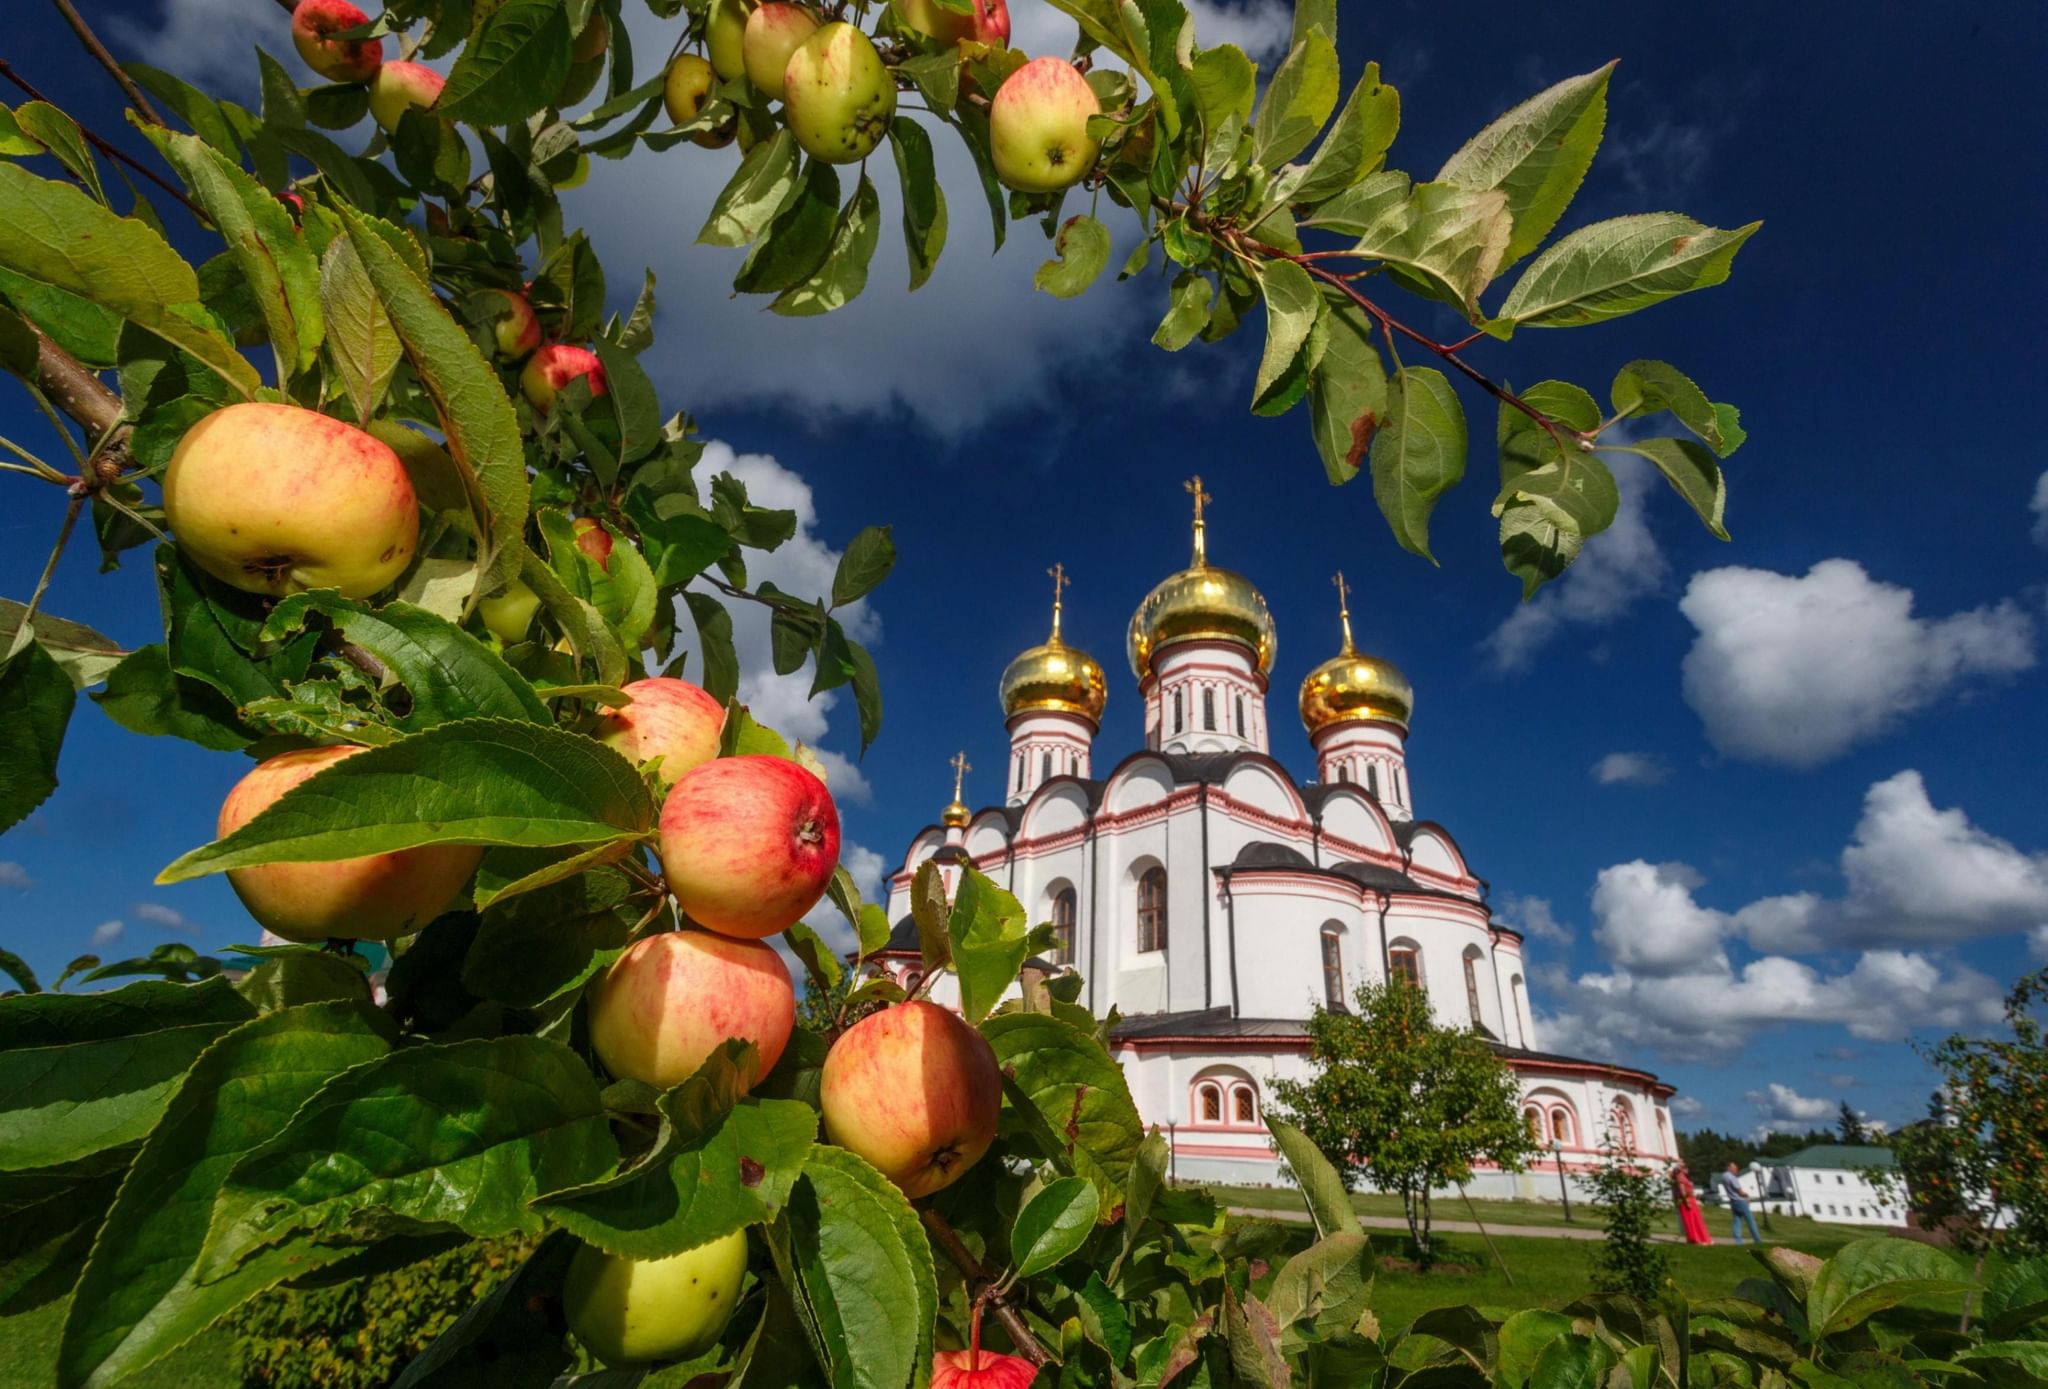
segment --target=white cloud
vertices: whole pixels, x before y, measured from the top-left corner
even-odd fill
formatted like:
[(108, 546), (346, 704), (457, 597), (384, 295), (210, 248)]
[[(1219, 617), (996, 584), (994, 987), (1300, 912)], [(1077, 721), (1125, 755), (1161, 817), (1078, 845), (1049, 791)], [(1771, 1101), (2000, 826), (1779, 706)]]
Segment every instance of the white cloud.
[(32, 886), (32, 879), (21, 863), (10, 861), (0, 861), (0, 888), (8, 888), (25, 890)]
[(2048, 470), (2038, 479), (2030, 506), (2035, 518), (2031, 533), (2036, 543), (2048, 547)]
[[(882, 887), (887, 864), (881, 855), (862, 845), (849, 840), (841, 840), (840, 863), (853, 878), (864, 900), (886, 905)], [(829, 897), (820, 901), (804, 919), (834, 953), (843, 958), (855, 950), (858, 944), (857, 933)], [(787, 945), (785, 937), (778, 935), (769, 942), (780, 954), (800, 988), (807, 987), (805, 966)]]
[(1670, 1100), (1670, 1110), (1679, 1116), (1689, 1118), (1698, 1116), (1706, 1110), (1705, 1103), (1692, 1095), (1679, 1095)]
[(1801, 1134), (1815, 1128), (1830, 1126), (1839, 1114), (1837, 1101), (1801, 1095), (1788, 1086), (1773, 1081), (1762, 1091), (1750, 1091), (1744, 1097), (1757, 1108), (1761, 1119), (1756, 1135), (1760, 1138), (1771, 1133)]
[(861, 845), (849, 842), (843, 844), (840, 861), (853, 879), (864, 900), (885, 905), (883, 885), (888, 865), (881, 855)]
[(174, 908), (154, 903), (136, 903), (132, 909), (133, 915), (139, 920), (172, 932), (196, 936), (201, 934), (201, 928)]
[(1683, 663), (1684, 692), (1715, 748), (1732, 757), (1807, 768), (1828, 761), (1946, 695), (1968, 677), (2013, 673), (2035, 664), (2033, 621), (2010, 601), (1933, 620), (1914, 616), (1911, 590), (1875, 581), (1854, 561), (1834, 558), (1817, 564), (1803, 577), (1733, 566), (1696, 574), (1678, 607), (1699, 632)]
[[(322, 85), (328, 80), (313, 73), (298, 57), (289, 32), (290, 15), (272, 4), (253, 8), (240, 0), (161, 0), (148, 18), (110, 12), (106, 17), (105, 35), (118, 56), (143, 55), (149, 63), (217, 95), (244, 98), (253, 108), (259, 89), (259, 68), (251, 46), (262, 47), (304, 86)], [(396, 57), (396, 40), (387, 40), (387, 56)], [(439, 61), (433, 65), (444, 70), (448, 64)]]
[(1869, 787), (1855, 834), (1840, 856), (1847, 892), (1840, 898), (1825, 898), (1810, 892), (1763, 899), (1738, 911), (1733, 925), (1759, 950), (1816, 950), (1834, 945), (1913, 944), (1939, 945), (1971, 938), (2024, 932), (2048, 921), (2048, 852), (2028, 853), (1973, 824), (1962, 808), (1934, 808), (1920, 772), (1908, 769)]
[(90, 936), (90, 944), (95, 950), (111, 944), (120, 938), (125, 928), (124, 923), (118, 919), (106, 921), (95, 927)]
[(1513, 611), (1482, 643), (1496, 670), (1506, 674), (1529, 669), (1539, 651), (1568, 626), (1598, 627), (1619, 618), (1627, 609), (1663, 583), (1669, 566), (1647, 523), (1647, 499), (1656, 482), (1650, 464), (1632, 454), (1604, 453), (1599, 456), (1612, 468), (1621, 498), (1614, 524), (1589, 540), (1567, 573)]
[(1526, 936), (1559, 944), (1568, 944), (1575, 938), (1570, 928), (1557, 920), (1552, 904), (1548, 899), (1503, 891), (1493, 901), (1494, 914), (1497, 919)]
[(2048, 923), (2034, 928), (2029, 934), (2029, 947), (2034, 956), (2044, 962), (2048, 962)]
[(1628, 752), (1614, 752), (1604, 756), (1590, 768), (1593, 779), (1600, 785), (1620, 785), (1653, 786), (1663, 783), (1669, 776), (1669, 768), (1654, 755)]
[(1685, 864), (1652, 864), (1638, 860), (1604, 869), (1597, 878), (1593, 895), (1594, 935), (1611, 963), (1641, 974), (1660, 976), (1698, 973), (1713, 967), (1728, 968), (1720, 943), (1729, 926), (1726, 914), (1699, 906), (1692, 895), (1702, 880)]

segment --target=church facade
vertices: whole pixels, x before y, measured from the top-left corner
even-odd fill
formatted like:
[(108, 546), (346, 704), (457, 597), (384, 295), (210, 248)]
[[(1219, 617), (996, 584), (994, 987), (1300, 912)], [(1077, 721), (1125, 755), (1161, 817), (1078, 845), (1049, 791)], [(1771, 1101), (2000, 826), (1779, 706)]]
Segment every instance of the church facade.
[(1061, 637), (1059, 570), (1049, 640), (1020, 654), (1005, 671), (999, 692), (1010, 738), (1003, 803), (972, 811), (956, 794), (939, 821), (916, 834), (889, 883), (892, 947), (878, 963), (907, 982), (919, 965), (909, 889), (919, 865), (936, 858), (950, 881), (967, 862), (1016, 894), (1034, 921), (1054, 922), (1061, 945), (1050, 965), (1079, 971), (1088, 1008), (1123, 1015), (1111, 1042), (1145, 1122), (1167, 1131), (1181, 1179), (1270, 1185), (1281, 1176), (1263, 1120), (1274, 1080), (1308, 1078), (1306, 1022), (1317, 1006), (1345, 1007), (1358, 983), (1399, 978), (1425, 990), (1440, 1022), (1480, 1030), (1520, 1079), (1524, 1115), (1545, 1154), (1528, 1173), (1480, 1172), (1473, 1193), (1552, 1199), (1598, 1162), (1607, 1136), (1655, 1162), (1676, 1162), (1667, 1084), (1631, 1066), (1543, 1052), (1531, 1017), (1525, 940), (1491, 915), (1483, 885), (1446, 828), (1416, 814), (1406, 755), (1414, 694), (1394, 664), (1356, 649), (1340, 577), (1340, 648), (1303, 680), (1297, 707), (1317, 757), (1316, 779), (1301, 783), (1269, 753), (1267, 704), (1277, 633), (1263, 596), (1244, 575), (1208, 563), (1202, 492), (1197, 478), (1192, 563), (1154, 586), (1133, 615), (1126, 649), (1143, 714), (1143, 745), (1110, 763), (1096, 748), (1108, 695), (1103, 667)]

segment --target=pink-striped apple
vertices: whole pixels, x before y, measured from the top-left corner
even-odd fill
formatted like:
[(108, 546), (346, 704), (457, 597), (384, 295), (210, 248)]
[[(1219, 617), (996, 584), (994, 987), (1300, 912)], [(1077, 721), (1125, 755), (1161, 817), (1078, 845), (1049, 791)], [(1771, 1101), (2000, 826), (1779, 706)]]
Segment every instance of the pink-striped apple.
[(873, 1012), (845, 1032), (828, 1052), (821, 1076), (820, 1106), (828, 1139), (870, 1162), (913, 1199), (938, 1191), (958, 1179), (984, 1155), (996, 1133), (1002, 1093), (1001, 1073), (988, 1042), (955, 1012), (920, 999)]
[(511, 643), (523, 640), (530, 629), (541, 600), (536, 592), (520, 580), (514, 579), (500, 592), (479, 602), (478, 610), (487, 629), (503, 643)]
[(584, 1244), (571, 1259), (563, 1290), (563, 1307), (569, 1329), (584, 1347), (610, 1368), (623, 1368), (699, 1356), (716, 1344), (737, 1304), (749, 1258), (744, 1228), (668, 1258), (635, 1261)]
[(536, 350), (521, 373), (520, 384), (523, 395), (535, 409), (545, 413), (550, 409), (561, 389), (577, 377), (588, 377), (592, 398), (605, 396), (607, 387), (603, 367), (596, 354), (586, 349), (566, 344), (548, 344)]
[(531, 303), (523, 294), (500, 289), (482, 290), (483, 307), (490, 317), (498, 358), (510, 362), (522, 359), (538, 347), (541, 339), (540, 323)]
[(597, 737), (639, 766), (660, 757), (660, 776), (670, 784), (717, 757), (727, 709), (697, 685), (675, 677), (653, 677), (627, 683), (621, 690), (631, 701), (623, 707), (604, 709), (598, 717)]
[(780, 99), (784, 94), (784, 75), (793, 52), (819, 28), (819, 21), (810, 11), (799, 5), (772, 0), (756, 8), (746, 20), (743, 42), (743, 60), (748, 79), (758, 91), (771, 98)]
[(766, 1074), (780, 1057), (794, 1026), (795, 996), (789, 971), (776, 950), (758, 941), (735, 939), (708, 931), (686, 930), (651, 935), (632, 945), (590, 989), (589, 1027), (593, 1047), (611, 1075), (666, 1090), (688, 1079), (725, 1040), (737, 1039), (753, 1043), (759, 1052), (758, 1077)]
[(873, 152), (888, 132), (898, 104), (894, 78), (867, 35), (851, 23), (835, 22), (818, 29), (792, 52), (785, 71), (783, 93), (789, 127), (800, 147), (817, 159), (834, 164), (856, 163)]
[(247, 592), (277, 596), (318, 588), (337, 588), (347, 597), (364, 598), (383, 590), (407, 569), (418, 543), (419, 513), (413, 485), (399, 456), (386, 444), (349, 424), (296, 406), (249, 401), (204, 416), (180, 440), (162, 482), (165, 515), (183, 553), (208, 574)]
[[(419, 931), (449, 908), (478, 865), (483, 849), (469, 845), (432, 845), (370, 856), (322, 862), (281, 862), (228, 870), (229, 883), (257, 923), (276, 935), (292, 942), (313, 943), (330, 939), (392, 940)], [(366, 749), (350, 746), (298, 750), (264, 760), (231, 790), (220, 811), (217, 833), (223, 838), (243, 826), (287, 792), (327, 768)]]
[(395, 131), (404, 112), (413, 108), (431, 108), (438, 99), (444, 85), (444, 78), (434, 70), (421, 64), (407, 61), (391, 61), (380, 66), (371, 84), (369, 106), (373, 119), (387, 134)]
[(712, 0), (705, 38), (706, 54), (714, 71), (720, 80), (731, 81), (746, 75), (744, 50), (746, 26), (750, 13), (749, 0)]
[(717, 759), (698, 767), (677, 781), (665, 800), (659, 824), (659, 854), (667, 884), (679, 907), (696, 923), (724, 934), (757, 940), (786, 929), (820, 900), (837, 864), (841, 831), (834, 804), (823, 782), (800, 764), (777, 756), (751, 755)]
[(1011, 23), (1006, 0), (972, 0), (972, 13), (961, 13), (944, 8), (933, 0), (899, 0), (899, 9), (905, 24), (945, 45), (956, 45), (965, 41), (975, 41), (995, 47), (1006, 46), (1011, 32)]
[(998, 178), (1009, 188), (1028, 193), (1057, 192), (1076, 183), (1091, 170), (1100, 152), (1100, 143), (1088, 133), (1088, 118), (1100, 114), (1100, 103), (1084, 77), (1068, 60), (1048, 56), (1034, 59), (1010, 75), (998, 91), (989, 111), (991, 150)]
[(291, 29), (293, 45), (306, 65), (321, 76), (338, 83), (358, 83), (372, 80), (383, 61), (383, 39), (340, 40), (332, 36), (370, 23), (370, 16), (346, 0), (300, 0), (292, 12)]

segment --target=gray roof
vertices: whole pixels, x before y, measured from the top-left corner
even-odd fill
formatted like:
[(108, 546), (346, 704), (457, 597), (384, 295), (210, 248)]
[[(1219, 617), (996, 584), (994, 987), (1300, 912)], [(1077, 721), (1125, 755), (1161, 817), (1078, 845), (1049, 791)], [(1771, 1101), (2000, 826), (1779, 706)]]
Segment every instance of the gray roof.
[(1233, 1017), (1227, 1005), (1205, 1009), (1136, 1015), (1123, 1019), (1113, 1031), (1113, 1039), (1121, 1040), (1161, 1036), (1237, 1037), (1254, 1038), (1300, 1038), (1306, 1035), (1305, 1024), (1297, 1020)]

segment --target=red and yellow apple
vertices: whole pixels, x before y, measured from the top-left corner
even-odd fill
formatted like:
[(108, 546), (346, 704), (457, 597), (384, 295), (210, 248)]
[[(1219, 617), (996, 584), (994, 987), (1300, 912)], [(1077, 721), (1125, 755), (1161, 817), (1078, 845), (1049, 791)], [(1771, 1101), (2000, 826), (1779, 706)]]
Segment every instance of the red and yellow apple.
[(502, 642), (509, 644), (525, 639), (541, 601), (539, 595), (522, 581), (514, 579), (498, 593), (479, 601), (478, 610), (487, 629)]
[(743, 41), (743, 62), (749, 81), (764, 95), (778, 100), (784, 96), (784, 75), (794, 51), (819, 28), (819, 20), (801, 5), (772, 1), (756, 8), (746, 19)]
[(1006, 0), (973, 0), (971, 13), (960, 13), (944, 8), (933, 0), (899, 0), (899, 10), (904, 21), (909, 27), (946, 45), (956, 45), (965, 41), (974, 41), (993, 46), (1006, 46), (1012, 29)]
[(613, 536), (596, 518), (578, 517), (572, 523), (578, 549), (602, 569), (609, 573), (609, 560), (614, 547)]
[(502, 360), (515, 361), (523, 358), (539, 346), (541, 335), (539, 319), (530, 302), (522, 293), (500, 289), (487, 289), (482, 292), (485, 307), (490, 316), (497, 353)]
[(748, 1248), (744, 1229), (670, 1257), (643, 1261), (608, 1254), (587, 1244), (574, 1254), (564, 1283), (563, 1304), (568, 1326), (578, 1341), (607, 1366), (620, 1368), (695, 1357), (710, 1349), (722, 1334), (736, 1304), (747, 1268)]
[(611, 1075), (666, 1090), (686, 1080), (728, 1038), (752, 1042), (760, 1054), (757, 1078), (768, 1073), (782, 1053), (794, 1026), (795, 996), (790, 973), (776, 950), (758, 941), (735, 939), (708, 931), (686, 930), (648, 936), (627, 949), (591, 987), (589, 1015), (591, 1043)]
[[(665, 109), (674, 125), (681, 126), (696, 120), (710, 100), (713, 87), (719, 79), (712, 64), (694, 54), (685, 53), (677, 56), (667, 71), (663, 96)], [(731, 143), (737, 132), (739, 123), (736, 114), (715, 128), (700, 131), (691, 136), (693, 143), (706, 148), (721, 148)]]
[(321, 76), (338, 83), (358, 83), (372, 80), (383, 61), (383, 39), (340, 40), (333, 36), (370, 23), (370, 16), (346, 0), (300, 0), (292, 12), (291, 31), (293, 45), (306, 65)]
[(696, 684), (679, 678), (653, 677), (627, 683), (621, 690), (631, 701), (623, 707), (602, 710), (596, 736), (638, 766), (660, 757), (660, 775), (671, 784), (717, 757), (727, 709)]
[(897, 106), (896, 81), (866, 34), (851, 23), (835, 22), (818, 29), (794, 50), (785, 69), (783, 93), (789, 127), (801, 149), (827, 163), (856, 163), (871, 154), (887, 134)]
[(380, 65), (370, 86), (369, 103), (370, 112), (377, 125), (387, 133), (395, 132), (404, 111), (414, 108), (431, 108), (438, 99), (444, 85), (444, 78), (431, 68), (415, 62), (394, 61)]
[(607, 18), (601, 10), (593, 9), (583, 30), (576, 36), (571, 50), (572, 62), (579, 63), (588, 62), (602, 55), (608, 49), (609, 29)]
[[(432, 845), (375, 855), (334, 861), (273, 863), (229, 870), (226, 877), (254, 920), (277, 936), (308, 944), (330, 939), (392, 940), (419, 931), (449, 908), (478, 865), (483, 849), (472, 845)], [(217, 832), (222, 838), (242, 827), (287, 792), (327, 768), (366, 749), (348, 746), (293, 751), (263, 761), (232, 788), (220, 811)]]
[(667, 884), (679, 907), (698, 924), (727, 935), (758, 940), (789, 927), (821, 899), (839, 858), (840, 827), (834, 804), (823, 782), (796, 762), (777, 756), (753, 755), (715, 759), (679, 778), (664, 803), (659, 826), (659, 854)]
[(705, 46), (710, 65), (720, 80), (730, 81), (746, 75), (744, 46), (747, 23), (750, 13), (749, 0), (713, 0), (705, 33)]
[(401, 459), (388, 445), (350, 424), (296, 406), (249, 401), (204, 416), (180, 440), (162, 482), (165, 515), (183, 553), (203, 570), (238, 589), (276, 597), (315, 588), (336, 588), (348, 597), (365, 598), (387, 587), (405, 571), (418, 544), (419, 514), (414, 488)]
[(1055, 57), (1037, 57), (1005, 79), (992, 104), (989, 115), (991, 150), (997, 175), (1006, 186), (1025, 193), (1053, 193), (1075, 184), (1091, 170), (1100, 152), (1100, 143), (1088, 134), (1088, 118), (1100, 114), (1100, 103), (1083, 75), (1068, 61)]
[(820, 1082), (820, 1104), (827, 1138), (871, 1163), (913, 1199), (938, 1191), (959, 1178), (987, 1151), (996, 1133), (1002, 1094), (1001, 1074), (989, 1043), (955, 1012), (920, 999), (871, 1013), (843, 1034), (827, 1054)]
[(1024, 1358), (981, 1349), (977, 1343), (966, 1349), (936, 1352), (929, 1389), (1029, 1389), (1037, 1375), (1037, 1366)]
[(544, 413), (550, 409), (560, 391), (577, 377), (588, 377), (592, 398), (604, 396), (607, 388), (602, 363), (595, 353), (583, 348), (564, 344), (548, 344), (536, 350), (521, 373), (520, 384), (523, 395), (535, 409)]

